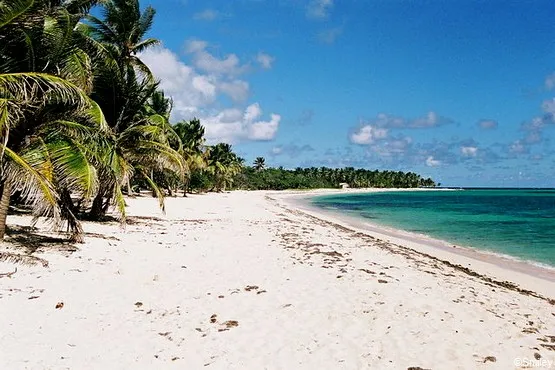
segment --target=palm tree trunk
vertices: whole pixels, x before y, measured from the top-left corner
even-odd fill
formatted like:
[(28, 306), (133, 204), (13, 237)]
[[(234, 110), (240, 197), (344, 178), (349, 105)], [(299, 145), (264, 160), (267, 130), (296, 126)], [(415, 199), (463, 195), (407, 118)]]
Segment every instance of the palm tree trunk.
[(83, 232), (82, 226), (75, 215), (76, 209), (74, 205), (71, 197), (71, 193), (65, 188), (60, 191), (61, 197), (61, 205), (63, 217), (67, 220), (68, 226), (68, 233), (70, 233), (69, 241), (76, 243), (84, 243)]
[(130, 182), (130, 180), (131, 179), (127, 178), (127, 184), (126, 182), (128, 196), (133, 196), (132, 188)]
[(91, 209), (89, 213), (89, 218), (93, 220), (99, 220), (103, 213), (103, 192), (99, 191), (97, 195), (95, 197), (92, 204)]
[(110, 196), (112, 195), (108, 196), (104, 202), (104, 204), (102, 208), (102, 215), (105, 215), (108, 211), (111, 204), (111, 200), (112, 196)]
[[(151, 169), (150, 177), (153, 182), (154, 182), (154, 171), (155, 170)], [(153, 186), (152, 191), (152, 197), (157, 197), (156, 191), (155, 190)]]
[(190, 181), (188, 180), (190, 179), (186, 179), (185, 181), (184, 179), (183, 192), (183, 197), (187, 197), (187, 193)]
[(0, 183), (0, 239), (4, 239), (6, 228), (6, 220), (10, 201), (11, 191), (11, 186), (6, 182), (4, 181)]

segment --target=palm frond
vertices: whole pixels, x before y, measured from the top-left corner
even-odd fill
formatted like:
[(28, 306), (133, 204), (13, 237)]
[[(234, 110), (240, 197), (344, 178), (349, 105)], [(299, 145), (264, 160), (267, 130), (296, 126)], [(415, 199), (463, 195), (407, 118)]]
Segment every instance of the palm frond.
[(165, 208), (164, 195), (163, 193), (153, 179), (152, 179), (147, 175), (145, 171), (141, 171), (141, 175), (144, 177), (147, 182), (151, 187), (159, 202), (159, 205), (162, 211), (165, 213)]
[(125, 201), (120, 184), (116, 184), (114, 187), (113, 194), (113, 203), (115, 206), (118, 216), (119, 214), (120, 222), (124, 223), (126, 218)]
[(97, 29), (90, 24), (79, 22), (75, 28), (77, 32), (75, 35), (78, 39), (79, 44), (83, 46), (87, 53), (95, 63), (96, 67), (100, 67), (107, 69), (116, 73), (118, 66), (115, 58), (117, 54), (116, 50), (110, 45), (96, 39), (95, 36)]
[[(72, 17), (66, 9), (62, 8), (58, 8), (52, 15), (46, 14), (44, 17), (43, 26), (41, 31), (40, 40), (42, 50), (47, 50), (45, 53), (50, 61), (57, 61), (61, 59), (69, 52), (71, 52), (72, 46), (70, 41), (73, 33), (73, 26)], [(48, 72), (48, 67), (53, 64), (47, 62), (46, 65), (42, 69), (43, 72)], [(55, 70), (50, 70), (57, 74)]]
[(29, 31), (21, 29), (20, 31), (24, 42), (26, 55), (27, 65), (28, 63), (28, 69), (35, 71), (36, 67), (36, 48), (35, 46), (36, 42), (31, 36)]
[(42, 73), (29, 72), (31, 73), (14, 73), (0, 74), (0, 96), (9, 97), (25, 102), (33, 102), (37, 103), (37, 97), (41, 97), (42, 102), (52, 101), (75, 105), (77, 109), (84, 109), (90, 104), (90, 100), (86, 94), (78, 87), (60, 77)]
[[(23, 115), (23, 113), (16, 101), (12, 99), (0, 98), (0, 140), (6, 145), (9, 137), (9, 133), (10, 125), (19, 120)], [(2, 157), (0, 154), (0, 161)]]
[(0, 262), (12, 263), (30, 266), (42, 265), (44, 267), (48, 267), (49, 264), (47, 260), (37, 257), (29, 255), (24, 255), (10, 252), (0, 251)]
[(109, 127), (103, 112), (99, 104), (93, 100), (89, 100), (89, 108), (84, 112), (89, 121), (93, 123), (95, 129), (102, 133), (106, 133), (109, 131)]
[(103, 183), (107, 181), (112, 185), (115, 184), (123, 184), (133, 175), (133, 168), (122, 154), (116, 144), (108, 142), (103, 145), (100, 145), (98, 149), (98, 162), (96, 165), (97, 169), (104, 174), (101, 176)]
[(65, 120), (56, 120), (42, 126), (37, 132), (38, 135), (44, 135), (48, 139), (51, 137), (58, 137), (61, 135), (70, 138), (82, 141), (86, 141), (90, 140), (93, 135), (96, 134), (95, 127), (91, 127), (78, 122)]
[(136, 44), (133, 48), (133, 52), (136, 54), (140, 53), (151, 47), (156, 46), (161, 44), (160, 40), (152, 38), (148, 38)]
[(64, 0), (63, 5), (69, 12), (73, 14), (84, 15), (88, 13), (92, 7), (103, 0)]
[(143, 138), (148, 138), (169, 145), (179, 151), (181, 148), (181, 140), (180, 138), (168, 122), (166, 118), (158, 114), (154, 114), (144, 118), (121, 133), (122, 140), (132, 140), (138, 137)]
[(148, 66), (137, 57), (136, 56), (132, 56), (130, 57), (131, 63), (144, 79), (145, 79), (149, 82), (154, 82), (155, 80), (154, 76)]
[(117, 31), (113, 29), (105, 22), (94, 16), (89, 14), (85, 19), (94, 26), (90, 29), (93, 33), (93, 35), (99, 39), (99, 41), (106, 42), (115, 42), (118, 38)]
[(11, 0), (7, 1), (0, 1), (0, 29), (11, 23), (23, 14), (33, 6), (34, 0)]
[(166, 144), (151, 140), (140, 140), (133, 149), (133, 151), (139, 154), (137, 159), (141, 161), (141, 157), (145, 160), (150, 160), (154, 166), (160, 169), (166, 168), (174, 171), (183, 177), (187, 169), (186, 163), (180, 153), (170, 147)]
[(59, 225), (60, 219), (60, 210), (58, 206), (58, 196), (52, 183), (36, 168), (44, 168), (44, 163), (45, 159), (40, 155), (30, 155), (24, 158), (10, 149), (4, 146), (5, 157), (6, 161), (4, 174), (7, 182), (11, 184), (13, 190), (20, 190), (23, 198), (32, 204), (33, 208), (33, 213), (37, 216), (47, 215), (52, 217), (55, 226)]
[(67, 53), (67, 55), (61, 64), (60, 75), (63, 78), (81, 88), (85, 93), (89, 94), (92, 90), (92, 62), (90, 56), (84, 51), (80, 49), (74, 49), (71, 53)]
[(95, 167), (89, 161), (86, 154), (87, 149), (78, 143), (65, 140), (60, 140), (47, 143), (50, 155), (50, 159), (52, 163), (57, 181), (59, 185), (70, 190), (81, 192), (84, 198), (90, 198), (96, 191), (98, 187), (98, 181)]
[(151, 29), (154, 19), (155, 13), (156, 15), (156, 10), (149, 5), (143, 12), (138, 20), (137, 25), (132, 36), (136, 39), (140, 39)]

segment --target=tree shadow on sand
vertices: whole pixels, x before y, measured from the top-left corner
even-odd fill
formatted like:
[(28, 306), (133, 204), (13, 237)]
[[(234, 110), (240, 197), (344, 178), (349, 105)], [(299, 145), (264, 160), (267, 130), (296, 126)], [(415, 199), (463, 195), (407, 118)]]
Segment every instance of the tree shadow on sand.
[(48, 267), (48, 261), (35, 255), (44, 251), (57, 252), (64, 254), (70, 254), (79, 249), (76, 246), (68, 241), (65, 235), (54, 236), (37, 233), (37, 229), (29, 226), (9, 226), (6, 231), (6, 237), (2, 243), (5, 250), (0, 252), (0, 261), (31, 266), (40, 265), (44, 267)]

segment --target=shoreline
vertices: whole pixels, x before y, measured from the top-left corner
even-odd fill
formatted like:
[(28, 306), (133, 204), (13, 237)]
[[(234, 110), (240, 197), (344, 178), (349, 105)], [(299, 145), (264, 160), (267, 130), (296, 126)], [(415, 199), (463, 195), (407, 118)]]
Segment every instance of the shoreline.
[(555, 267), (540, 264), (539, 262), (523, 260), (513, 256), (456, 245), (447, 241), (431, 237), (427, 235), (414, 233), (403, 230), (377, 224), (337, 211), (321, 208), (310, 204), (310, 198), (326, 195), (400, 191), (459, 191), (459, 189), (384, 189), (367, 188), (365, 189), (330, 189), (301, 192), (277, 193), (271, 194), (277, 198), (283, 200), (288, 206), (298, 209), (312, 216), (347, 227), (353, 228), (359, 231), (388, 242), (411, 248), (417, 251), (445, 261), (466, 267), (482, 275), (491, 276), (497, 280), (513, 282), (526, 290), (534, 291), (550, 299), (555, 299)]

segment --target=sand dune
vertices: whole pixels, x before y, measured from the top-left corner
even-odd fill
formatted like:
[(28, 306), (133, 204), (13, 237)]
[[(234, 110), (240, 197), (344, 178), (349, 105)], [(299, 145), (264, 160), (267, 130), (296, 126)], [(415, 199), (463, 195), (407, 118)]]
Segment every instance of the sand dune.
[[(548, 294), (554, 282), (540, 279), (526, 280), (525, 293), (510, 285), (504, 286), (485, 271), (468, 271), (423, 255), (419, 251), (400, 247), (326, 217), (304, 213), (284, 201), (282, 192), (236, 192), (167, 199), (167, 214), (161, 214), (152, 198), (129, 199), (130, 224), (122, 231), (116, 223), (84, 223), (88, 241), (74, 249), (66, 245), (36, 245), (35, 255), (48, 261), (48, 267), (0, 263), (0, 274), (18, 269), (13, 276), (0, 276), (0, 369), (128, 369), (132, 368), (221, 369), (436, 369), (506, 369), (527, 367), (555, 368), (555, 303)], [(9, 224), (28, 225), (29, 219), (15, 215), (8, 220)]]

